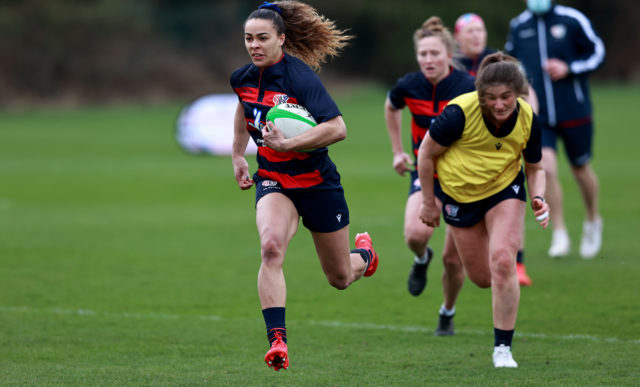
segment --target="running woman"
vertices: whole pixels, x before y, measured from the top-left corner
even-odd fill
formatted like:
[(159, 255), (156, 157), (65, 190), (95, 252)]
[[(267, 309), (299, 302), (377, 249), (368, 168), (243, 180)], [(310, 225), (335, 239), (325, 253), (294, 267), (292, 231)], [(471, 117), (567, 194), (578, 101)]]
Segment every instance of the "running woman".
[[(462, 94), (475, 90), (474, 78), (465, 72), (451, 67), (455, 46), (452, 35), (438, 16), (432, 16), (424, 22), (422, 26), (415, 31), (413, 38), (419, 70), (405, 75), (399, 79), (389, 92), (384, 106), (386, 124), (390, 139), (393, 156), (393, 169), (403, 177), (407, 171), (410, 175), (410, 187), (404, 215), (404, 234), (405, 242), (414, 255), (414, 262), (408, 278), (408, 291), (416, 297), (421, 294), (427, 284), (427, 270), (433, 255), (433, 250), (427, 246), (434, 229), (426, 225), (419, 219), (419, 210), (422, 202), (421, 187), (416, 168), (418, 149), (431, 124), (450, 100)], [(441, 336), (454, 335), (453, 317), (455, 313), (455, 303), (464, 281), (464, 273), (456, 251), (448, 232), (445, 232), (445, 241), (443, 255), (444, 270), (442, 278), (444, 301), (439, 313), (439, 319), (435, 334)], [(402, 137), (402, 109), (407, 105), (412, 115), (411, 127), (412, 157), (404, 151)]]
[[(231, 85), (239, 99), (235, 117), (232, 159), (235, 178), (240, 189), (246, 190), (256, 185), (256, 222), (259, 235), (262, 261), (258, 275), (258, 292), (270, 346), (264, 361), (275, 370), (288, 368), (289, 362), (285, 321), (286, 288), (283, 267), (286, 250), (299, 225), (299, 218), (312, 235), (317, 255), (328, 282), (337, 289), (344, 289), (363, 276), (372, 276), (378, 265), (378, 256), (374, 250), (368, 232), (355, 235), (355, 249), (350, 250), (349, 233), (349, 212), (338, 172), (328, 153), (328, 146), (346, 138), (346, 127), (340, 111), (311, 67), (318, 69), (327, 58), (336, 56), (352, 37), (337, 29), (332, 21), (320, 15), (309, 5), (295, 1), (280, 1), (273, 3), (264, 3), (249, 15), (244, 24), (245, 45), (251, 59), (250, 63), (234, 71), (231, 77)], [(313, 129), (293, 138), (285, 139), (279, 128), (271, 122), (265, 122), (266, 113), (272, 106), (282, 103), (299, 104), (307, 108), (319, 124)], [(258, 168), (251, 178), (244, 153), (250, 138), (258, 145), (257, 162)], [(309, 153), (302, 150), (315, 149)]]
[[(482, 288), (491, 287), (494, 334), (493, 362), (495, 367), (517, 367), (511, 352), (512, 343), (520, 295), (516, 266), (516, 253), (522, 242), (526, 200), (525, 175), (534, 214), (542, 227), (546, 228), (549, 221), (549, 208), (543, 197), (545, 190), (545, 174), (542, 167), (541, 136), (536, 117), (530, 105), (520, 97), (528, 94), (528, 83), (516, 59), (499, 52), (486, 57), (480, 66), (476, 85), (477, 91), (462, 95), (451, 101), (431, 127), (419, 149), (418, 164), (423, 197), (420, 217), (430, 228), (439, 226), (441, 212), (453, 238), (466, 273), (475, 284)], [(437, 169), (438, 179), (434, 184), (433, 173)], [(523, 173), (522, 156), (525, 160)]]
[[(454, 59), (467, 70), (471, 75), (476, 76), (480, 64), (486, 56), (497, 51), (487, 47), (487, 31), (483, 18), (474, 13), (466, 13), (458, 17), (455, 23), (454, 33), (454, 37), (458, 45), (458, 52)], [(531, 286), (533, 282), (527, 273), (524, 261), (524, 245), (517, 251), (517, 272), (520, 286)], [(525, 100), (532, 106), (535, 113), (538, 113), (537, 96), (530, 86), (529, 95)]]

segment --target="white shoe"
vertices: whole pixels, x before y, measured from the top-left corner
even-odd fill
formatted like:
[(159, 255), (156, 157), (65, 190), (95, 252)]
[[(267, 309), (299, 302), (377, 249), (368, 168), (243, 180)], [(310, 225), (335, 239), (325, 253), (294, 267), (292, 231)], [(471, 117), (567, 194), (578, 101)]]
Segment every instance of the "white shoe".
[(517, 363), (513, 360), (512, 354), (510, 350), (510, 346), (506, 346), (502, 343), (499, 347), (494, 347), (493, 357), (493, 361), (495, 368), (516, 368), (518, 367)]
[(583, 230), (580, 248), (580, 254), (583, 259), (594, 259), (600, 250), (602, 241), (602, 231), (603, 225), (602, 218), (598, 217), (594, 222), (586, 221), (583, 224)]
[(566, 229), (557, 229), (553, 231), (551, 245), (548, 251), (549, 257), (554, 258), (560, 258), (565, 256), (569, 254), (570, 248), (570, 241), (569, 236)]

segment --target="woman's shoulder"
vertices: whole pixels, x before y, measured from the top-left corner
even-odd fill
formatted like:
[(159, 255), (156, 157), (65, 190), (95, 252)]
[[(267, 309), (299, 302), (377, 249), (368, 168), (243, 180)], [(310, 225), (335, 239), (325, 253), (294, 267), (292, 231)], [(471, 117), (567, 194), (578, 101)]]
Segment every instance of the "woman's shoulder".
[(461, 69), (453, 68), (450, 74), (445, 80), (446, 82), (450, 82), (449, 84), (453, 88), (459, 93), (464, 92), (475, 90), (475, 77), (468, 72)]
[(399, 78), (396, 83), (396, 86), (402, 86), (408, 88), (415, 87), (415, 85), (425, 81), (426, 79), (424, 75), (419, 70), (414, 72), (410, 72), (405, 74)]
[(246, 76), (251, 74), (253, 70), (253, 69), (257, 68), (251, 63), (249, 63), (233, 71), (230, 77), (231, 84), (234, 85), (238, 82), (241, 82), (243, 78), (247, 77)]
[(292, 55), (285, 53), (282, 61), (285, 66), (296, 71), (306, 73), (304, 72), (309, 72), (314, 73), (310, 66), (300, 59)]

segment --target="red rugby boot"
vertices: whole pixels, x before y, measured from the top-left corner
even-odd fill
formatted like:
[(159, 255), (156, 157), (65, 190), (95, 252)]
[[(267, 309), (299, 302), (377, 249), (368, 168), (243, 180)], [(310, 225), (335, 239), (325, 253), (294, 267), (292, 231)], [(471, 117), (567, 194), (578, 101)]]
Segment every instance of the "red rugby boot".
[(518, 279), (521, 286), (527, 286), (527, 287), (532, 285), (532, 281), (530, 277), (528, 276), (526, 272), (526, 268), (524, 264), (518, 262), (516, 267)]
[(355, 241), (355, 247), (357, 248), (364, 249), (369, 251), (371, 256), (369, 264), (363, 276), (372, 276), (376, 271), (378, 266), (379, 258), (373, 247), (370, 235), (367, 232), (356, 234)]
[(269, 367), (272, 367), (275, 371), (279, 371), (281, 369), (288, 369), (289, 362), (288, 353), (288, 349), (287, 344), (283, 341), (280, 333), (276, 331), (275, 335), (276, 339), (271, 343), (271, 347), (265, 356), (265, 361)]

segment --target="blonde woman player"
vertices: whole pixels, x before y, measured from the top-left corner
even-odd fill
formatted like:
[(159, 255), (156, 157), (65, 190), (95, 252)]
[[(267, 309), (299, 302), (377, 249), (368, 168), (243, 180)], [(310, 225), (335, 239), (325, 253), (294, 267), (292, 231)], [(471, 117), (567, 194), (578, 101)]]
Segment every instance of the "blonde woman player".
[[(421, 295), (427, 283), (427, 270), (434, 253), (428, 245), (434, 230), (419, 220), (419, 209), (422, 201), (420, 192), (421, 188), (416, 168), (418, 149), (431, 124), (450, 100), (461, 94), (474, 90), (474, 78), (464, 71), (454, 69), (452, 65), (455, 43), (452, 36), (439, 17), (433, 16), (428, 19), (414, 33), (413, 39), (419, 70), (407, 74), (400, 78), (389, 92), (384, 107), (386, 124), (390, 139), (393, 156), (393, 167), (397, 173), (403, 176), (409, 171), (410, 184), (404, 217), (404, 236), (405, 242), (415, 257), (408, 279), (408, 291), (415, 296)], [(453, 319), (455, 312), (455, 303), (464, 281), (464, 273), (454, 245), (446, 231), (443, 253), (444, 271), (442, 277), (444, 300), (439, 312), (439, 318), (435, 333), (439, 336), (454, 335)], [(411, 113), (411, 129), (412, 157), (404, 151), (402, 135), (402, 110), (407, 106)]]

